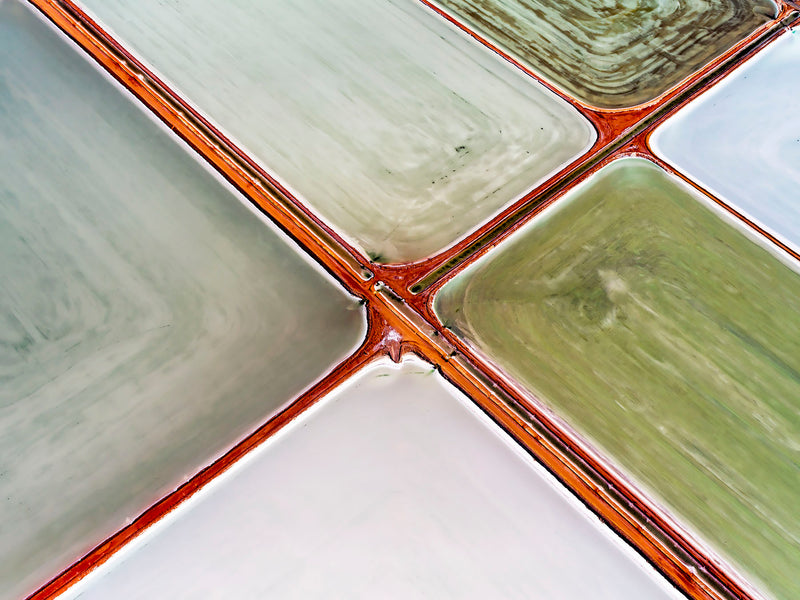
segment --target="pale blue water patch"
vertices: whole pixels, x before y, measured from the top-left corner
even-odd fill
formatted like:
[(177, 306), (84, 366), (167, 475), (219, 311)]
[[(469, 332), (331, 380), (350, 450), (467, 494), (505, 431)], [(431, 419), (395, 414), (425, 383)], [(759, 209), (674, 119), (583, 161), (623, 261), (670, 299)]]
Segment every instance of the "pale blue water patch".
[(653, 149), (671, 164), (780, 238), (796, 250), (800, 250), (800, 125), (796, 103), (800, 95), (800, 31), (796, 28), (780, 38), (714, 88), (690, 104), (658, 129), (653, 138)]
[(34, 590), (258, 425), (330, 369), (363, 338), (364, 317), (356, 301), (338, 287), (201, 164), (140, 107), (21, 1), (5, 0), (0, 3), (0, 598), (18, 598)]

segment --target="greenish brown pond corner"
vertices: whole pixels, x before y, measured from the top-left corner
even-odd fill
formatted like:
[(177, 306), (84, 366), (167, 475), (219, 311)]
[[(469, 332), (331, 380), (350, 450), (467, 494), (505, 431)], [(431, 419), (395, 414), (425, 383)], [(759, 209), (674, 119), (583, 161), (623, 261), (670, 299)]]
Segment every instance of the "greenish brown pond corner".
[(649, 102), (745, 37), (778, 13), (775, 4), (768, 0), (693, 0), (686, 2), (625, 2), (576, 0), (566, 3), (555, 0), (437, 0), (440, 5), (465, 21), (563, 90), (590, 105), (602, 108), (623, 108)]

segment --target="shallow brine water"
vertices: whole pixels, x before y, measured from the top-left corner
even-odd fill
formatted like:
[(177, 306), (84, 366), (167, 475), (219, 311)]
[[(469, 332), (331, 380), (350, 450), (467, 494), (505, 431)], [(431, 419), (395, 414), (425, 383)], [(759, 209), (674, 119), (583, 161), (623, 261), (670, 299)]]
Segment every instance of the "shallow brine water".
[(645, 2), (638, 0), (435, 0), (530, 66), (536, 72), (545, 76), (561, 89), (590, 105), (606, 108), (623, 108), (651, 101), (746, 36), (778, 12), (771, 0), (654, 0)]
[(333, 596), (363, 598), (540, 598), (629, 600), (679, 598), (680, 594), (553, 479), (469, 401), (420, 360), (407, 358), (400, 367), (383, 360), (361, 372), (165, 519), (67, 594), (65, 598), (116, 598), (229, 597), (326, 598)]
[(83, 0), (83, 4), (116, 36), (239, 143), (347, 239), (374, 259), (385, 263), (417, 260), (444, 249), (531, 189), (544, 178), (588, 149), (595, 136), (591, 126), (568, 104), (453, 27), (418, 2), (403, 0), (235, 0), (223, 3), (211, 0), (182, 3), (147, 3), (136, 0)]
[(0, 598), (17, 598), (49, 579), (256, 426), (341, 359), (364, 335), (364, 311), (215, 177), (83, 57), (20, 1), (0, 1), (0, 387)]
[(717, 86), (700, 97), (670, 119), (654, 134), (652, 143), (656, 152), (684, 173), (785, 242), (796, 251), (800, 252), (800, 118), (795, 107), (800, 93), (800, 27), (787, 32), (755, 58), (742, 66)]

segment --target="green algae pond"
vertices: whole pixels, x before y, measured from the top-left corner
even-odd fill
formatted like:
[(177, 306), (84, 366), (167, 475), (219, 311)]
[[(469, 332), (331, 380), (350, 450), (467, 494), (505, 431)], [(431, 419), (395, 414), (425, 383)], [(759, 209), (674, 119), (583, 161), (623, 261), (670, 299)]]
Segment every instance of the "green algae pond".
[(557, 0), (437, 0), (439, 4), (546, 77), (563, 90), (586, 103), (603, 108), (623, 108), (647, 102), (655, 98), (742, 39), (778, 11), (770, 0), (691, 0), (679, 3), (672, 0), (637, 1)]
[(800, 326), (800, 276), (787, 262), (754, 240), (661, 169), (643, 159), (623, 159), (611, 164), (541, 215), (509, 241), (445, 285), (434, 302), (439, 319), (523, 385), (592, 442), (725, 557), (765, 584), (765, 588), (782, 599), (800, 596), (800, 510)]

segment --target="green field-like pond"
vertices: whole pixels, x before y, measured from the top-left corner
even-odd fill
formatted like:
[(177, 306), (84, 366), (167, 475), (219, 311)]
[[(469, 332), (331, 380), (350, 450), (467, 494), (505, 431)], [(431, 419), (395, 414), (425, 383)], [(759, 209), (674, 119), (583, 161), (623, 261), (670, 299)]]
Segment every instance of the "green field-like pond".
[(766, 588), (783, 599), (800, 596), (800, 513), (797, 509), (800, 483), (800, 276), (650, 162), (625, 158), (610, 165), (503, 246), (446, 285), (436, 298), (436, 311), (442, 321), (522, 383), (591, 440), (724, 555), (766, 584)]

